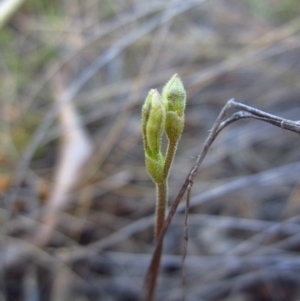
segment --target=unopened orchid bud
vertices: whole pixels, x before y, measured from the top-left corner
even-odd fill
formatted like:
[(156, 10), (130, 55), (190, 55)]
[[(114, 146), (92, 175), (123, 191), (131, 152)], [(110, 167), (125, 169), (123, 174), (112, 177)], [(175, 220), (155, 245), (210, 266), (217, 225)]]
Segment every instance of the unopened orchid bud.
[(161, 153), (161, 141), (163, 133), (165, 126), (165, 108), (161, 100), (160, 95), (157, 90), (151, 90), (148, 95), (142, 108), (142, 128), (144, 144), (146, 165), (148, 173), (152, 178), (154, 182), (159, 183), (164, 180), (163, 169), (164, 171), (164, 158)]
[(184, 124), (184, 113), (186, 102), (186, 93), (182, 82), (176, 73), (168, 82), (163, 89), (162, 96), (163, 101), (166, 111), (166, 121), (165, 126), (166, 134), (169, 139), (173, 141), (178, 141), (180, 137), (183, 130)]
[(144, 139), (144, 146), (147, 153), (151, 156), (155, 156), (160, 153), (161, 145), (161, 141), (165, 124), (165, 108), (161, 100), (160, 93), (159, 95), (158, 91), (153, 89), (149, 93), (146, 99), (142, 109), (142, 127)]

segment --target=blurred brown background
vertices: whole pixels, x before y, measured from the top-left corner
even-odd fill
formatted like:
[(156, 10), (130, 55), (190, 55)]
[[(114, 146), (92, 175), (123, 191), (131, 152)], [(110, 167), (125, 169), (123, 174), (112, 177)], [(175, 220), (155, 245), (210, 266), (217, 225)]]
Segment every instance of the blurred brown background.
[[(170, 204), (178, 193), (218, 114), (227, 101), (232, 99), (288, 119), (298, 120), (300, 115), (299, 97), (300, 87), (300, 4), (298, 0), (214, 0), (174, 1), (112, 0), (58, 1), (28, 0), (0, 30), (0, 198), (0, 212), (1, 300), (50, 301), (112, 300), (125, 301), (137, 300), (153, 247), (153, 216), (155, 205), (155, 188), (145, 170), (140, 125), (140, 110), (149, 89), (162, 87), (175, 72), (179, 74), (187, 90), (186, 124), (169, 180)], [(215, 141), (194, 182), (190, 212), (188, 253), (185, 264), (185, 284), (182, 285), (181, 267), (183, 236), (183, 203), (166, 236), (164, 256), (155, 300), (186, 300), (268, 301), (299, 300), (300, 236), (299, 177), (300, 173), (299, 136), (267, 124), (252, 120), (242, 120), (225, 129)]]

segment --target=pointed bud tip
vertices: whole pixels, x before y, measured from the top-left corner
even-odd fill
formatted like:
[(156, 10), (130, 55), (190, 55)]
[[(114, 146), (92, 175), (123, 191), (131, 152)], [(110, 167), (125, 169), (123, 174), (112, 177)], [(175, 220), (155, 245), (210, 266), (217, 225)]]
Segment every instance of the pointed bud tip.
[(168, 112), (169, 111), (177, 111), (177, 112), (181, 117), (184, 113), (186, 98), (186, 93), (182, 82), (180, 78), (177, 73), (175, 73), (165, 86), (163, 89), (162, 96), (164, 104)]
[(149, 92), (142, 109), (142, 125), (144, 141), (144, 145), (145, 151), (154, 155), (158, 155), (160, 151), (161, 139), (163, 132), (165, 121), (165, 108), (162, 102), (161, 97), (159, 93), (156, 89), (149, 90)]

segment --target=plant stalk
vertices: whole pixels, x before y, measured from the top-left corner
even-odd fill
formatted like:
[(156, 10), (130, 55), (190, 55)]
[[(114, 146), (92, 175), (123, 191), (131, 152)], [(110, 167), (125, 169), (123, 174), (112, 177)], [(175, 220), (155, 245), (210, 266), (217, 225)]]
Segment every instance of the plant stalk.
[[(160, 183), (156, 183), (157, 197), (156, 212), (155, 217), (156, 215), (155, 226), (155, 243), (157, 243), (159, 237), (164, 225), (166, 208), (167, 202), (167, 196), (168, 192), (167, 183), (167, 178), (164, 182)], [(161, 244), (160, 248), (159, 246), (159, 251), (155, 259), (155, 261), (153, 265), (153, 272), (151, 276), (148, 280), (147, 282), (148, 284), (148, 288), (147, 301), (151, 301), (153, 300), (156, 284), (157, 279), (160, 265), (161, 256), (162, 254), (163, 244)]]
[(165, 180), (164, 182), (156, 184), (157, 194), (156, 215), (155, 213), (156, 218), (155, 225), (155, 242), (156, 242), (161, 232), (165, 219), (165, 215), (167, 203), (167, 196), (168, 192), (167, 185), (167, 181)]
[(164, 173), (166, 181), (167, 181), (169, 174), (170, 169), (173, 162), (174, 158), (177, 148), (178, 140), (175, 141), (169, 140), (166, 152), (165, 162), (164, 169)]
[[(169, 140), (167, 148), (165, 160), (164, 171), (165, 180), (161, 183), (156, 183), (157, 197), (156, 212), (155, 217), (156, 215), (155, 228), (155, 243), (157, 243), (159, 237), (164, 225), (165, 219), (165, 214), (167, 205), (168, 187), (167, 181), (168, 179), (169, 173), (175, 154), (177, 147), (177, 141), (173, 141)], [(151, 277), (148, 281), (148, 290), (147, 301), (151, 301), (153, 300), (160, 264), (161, 257), (162, 253), (163, 245), (162, 243), (159, 248), (159, 251), (153, 263), (153, 268), (152, 272)]]

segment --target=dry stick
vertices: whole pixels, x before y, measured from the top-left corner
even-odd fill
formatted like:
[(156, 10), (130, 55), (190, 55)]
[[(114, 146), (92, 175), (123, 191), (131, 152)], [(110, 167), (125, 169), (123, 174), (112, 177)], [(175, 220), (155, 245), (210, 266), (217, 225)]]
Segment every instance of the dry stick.
[(190, 201), (190, 197), (191, 189), (188, 189), (187, 193), (187, 197), (185, 209), (184, 228), (184, 239), (183, 252), (181, 266), (182, 264), (182, 281), (183, 297), (183, 301), (184, 301), (186, 296), (185, 287), (185, 276), (184, 265), (187, 253), (188, 241), (188, 229), (189, 213)]
[[(265, 112), (257, 109), (237, 102), (231, 99), (224, 106), (214, 124), (206, 140), (203, 148), (183, 185), (171, 207), (163, 228), (157, 241), (156, 244), (149, 267), (146, 274), (140, 300), (152, 301), (154, 293), (151, 290), (149, 284), (157, 277), (154, 270), (155, 263), (160, 254), (164, 236), (170, 224), (173, 217), (176, 212), (177, 208), (185, 193), (188, 189), (188, 197), (190, 196), (190, 192), (193, 184), (193, 180), (210, 147), (217, 136), (224, 128), (235, 121), (245, 118), (252, 118), (267, 122), (284, 129), (298, 133), (300, 133), (300, 121), (294, 121), (285, 119)], [(241, 112), (234, 113), (231, 117), (222, 122), (223, 119), (231, 108), (235, 108), (241, 110)]]
[(298, 133), (300, 133), (300, 121), (294, 121), (282, 118), (265, 112), (249, 106), (236, 102), (232, 99), (232, 106), (238, 109), (244, 110), (245, 111), (240, 111), (235, 113), (229, 118), (220, 124), (217, 134), (230, 124), (240, 119), (249, 118), (251, 118), (267, 122), (283, 129)]

